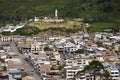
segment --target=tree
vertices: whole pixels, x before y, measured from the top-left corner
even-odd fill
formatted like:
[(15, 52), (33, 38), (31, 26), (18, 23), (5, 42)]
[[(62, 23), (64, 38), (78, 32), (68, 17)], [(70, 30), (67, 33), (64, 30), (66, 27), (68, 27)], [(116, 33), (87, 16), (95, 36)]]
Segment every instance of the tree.
[(7, 67), (5, 65), (3, 68), (3, 71), (7, 71)]
[(10, 35), (11, 32), (9, 31), (5, 31), (1, 33), (4, 35), (8, 35), (6, 36)]
[(99, 73), (99, 71), (104, 69), (103, 65), (98, 61), (93, 61), (88, 65), (90, 66), (89, 69), (89, 71), (90, 69), (94, 77), (94, 80), (96, 80), (96, 76), (98, 76), (102, 73)]
[[(78, 76), (79, 74), (79, 73), (83, 72), (87, 73), (88, 72), (93, 75), (94, 79), (95, 80), (96, 80), (96, 76), (105, 77), (106, 79), (107, 80), (108, 80), (108, 79), (110, 76), (109, 72), (108, 71), (104, 69), (104, 67), (101, 62), (94, 60), (89, 64), (90, 65), (85, 66), (84, 70), (80, 72), (77, 73)], [(102, 71), (102, 72), (101, 73), (101, 71)]]
[(101, 47), (102, 46), (102, 42), (98, 41), (97, 43), (96, 41), (97, 46)]
[(62, 70), (64, 66), (65, 65), (59, 65), (58, 68), (60, 70)]
[(74, 52), (76, 53), (81, 53), (79, 54), (84, 53), (84, 49), (78, 49), (78, 50)]
[(106, 70), (105, 69), (103, 74), (105, 78), (105, 80), (109, 80), (110, 79), (110, 75), (108, 71)]
[(51, 51), (53, 49), (50, 49), (47, 45), (45, 48), (44, 46), (44, 51)]

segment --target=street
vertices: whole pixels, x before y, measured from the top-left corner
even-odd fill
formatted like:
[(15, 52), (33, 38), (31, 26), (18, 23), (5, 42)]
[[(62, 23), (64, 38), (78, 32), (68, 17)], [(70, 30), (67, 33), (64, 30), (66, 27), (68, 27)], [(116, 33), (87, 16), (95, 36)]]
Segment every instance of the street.
[(38, 71), (34, 70), (34, 69), (30, 63), (29, 63), (25, 60), (24, 59), (22, 54), (20, 54), (17, 48), (13, 42), (9, 43), (14, 53), (15, 51), (16, 55), (17, 53), (20, 59), (24, 64), (25, 71), (29, 73), (31, 73), (29, 74), (34, 76), (36, 80), (42, 80), (42, 79), (39, 73), (36, 72)]

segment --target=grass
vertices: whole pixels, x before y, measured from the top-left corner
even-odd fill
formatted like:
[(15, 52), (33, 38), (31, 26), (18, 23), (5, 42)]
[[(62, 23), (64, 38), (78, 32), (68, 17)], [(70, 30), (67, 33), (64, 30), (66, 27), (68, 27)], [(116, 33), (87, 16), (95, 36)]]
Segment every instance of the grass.
[(78, 32), (82, 30), (81, 24), (84, 24), (81, 22), (71, 20), (67, 20), (63, 23), (56, 23), (42, 22), (41, 21), (37, 22), (33, 22), (28, 24), (28, 26), (35, 28), (37, 28), (41, 31), (39, 32), (42, 33), (46, 34), (47, 32), (47, 34), (58, 35), (70, 35), (70, 34)]
[(114, 23), (104, 22), (95, 22), (97, 23), (92, 23), (90, 27), (88, 28), (88, 32), (100, 32), (106, 29), (109, 29), (113, 24)]
[(81, 26), (81, 22), (72, 21), (68, 21), (64, 23), (60, 23), (54, 24), (56, 23), (50, 23), (44, 22), (38, 21), (40, 22), (35, 22), (28, 24), (30, 26), (40, 28), (38, 29), (42, 30), (50, 28), (61, 28), (70, 29), (79, 28)]

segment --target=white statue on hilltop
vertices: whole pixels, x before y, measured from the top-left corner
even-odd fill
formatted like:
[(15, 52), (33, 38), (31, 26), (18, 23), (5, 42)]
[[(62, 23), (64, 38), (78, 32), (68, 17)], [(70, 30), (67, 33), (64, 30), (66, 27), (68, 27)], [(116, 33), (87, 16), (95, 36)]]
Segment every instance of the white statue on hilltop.
[(56, 8), (55, 12), (55, 16), (57, 19), (58, 15), (58, 10)]

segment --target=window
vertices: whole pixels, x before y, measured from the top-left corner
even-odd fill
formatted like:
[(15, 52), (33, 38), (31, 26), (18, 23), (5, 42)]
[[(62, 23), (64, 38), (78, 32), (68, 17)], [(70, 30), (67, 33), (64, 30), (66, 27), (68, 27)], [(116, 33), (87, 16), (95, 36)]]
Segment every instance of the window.
[(80, 62), (77, 64), (82, 64)]
[(72, 71), (68, 71), (68, 73), (74, 73)]
[(120, 74), (117, 72), (115, 72), (115, 74)]
[(111, 74), (120, 74), (117, 72), (111, 72)]
[(111, 72), (111, 74), (114, 74), (114, 72)]

